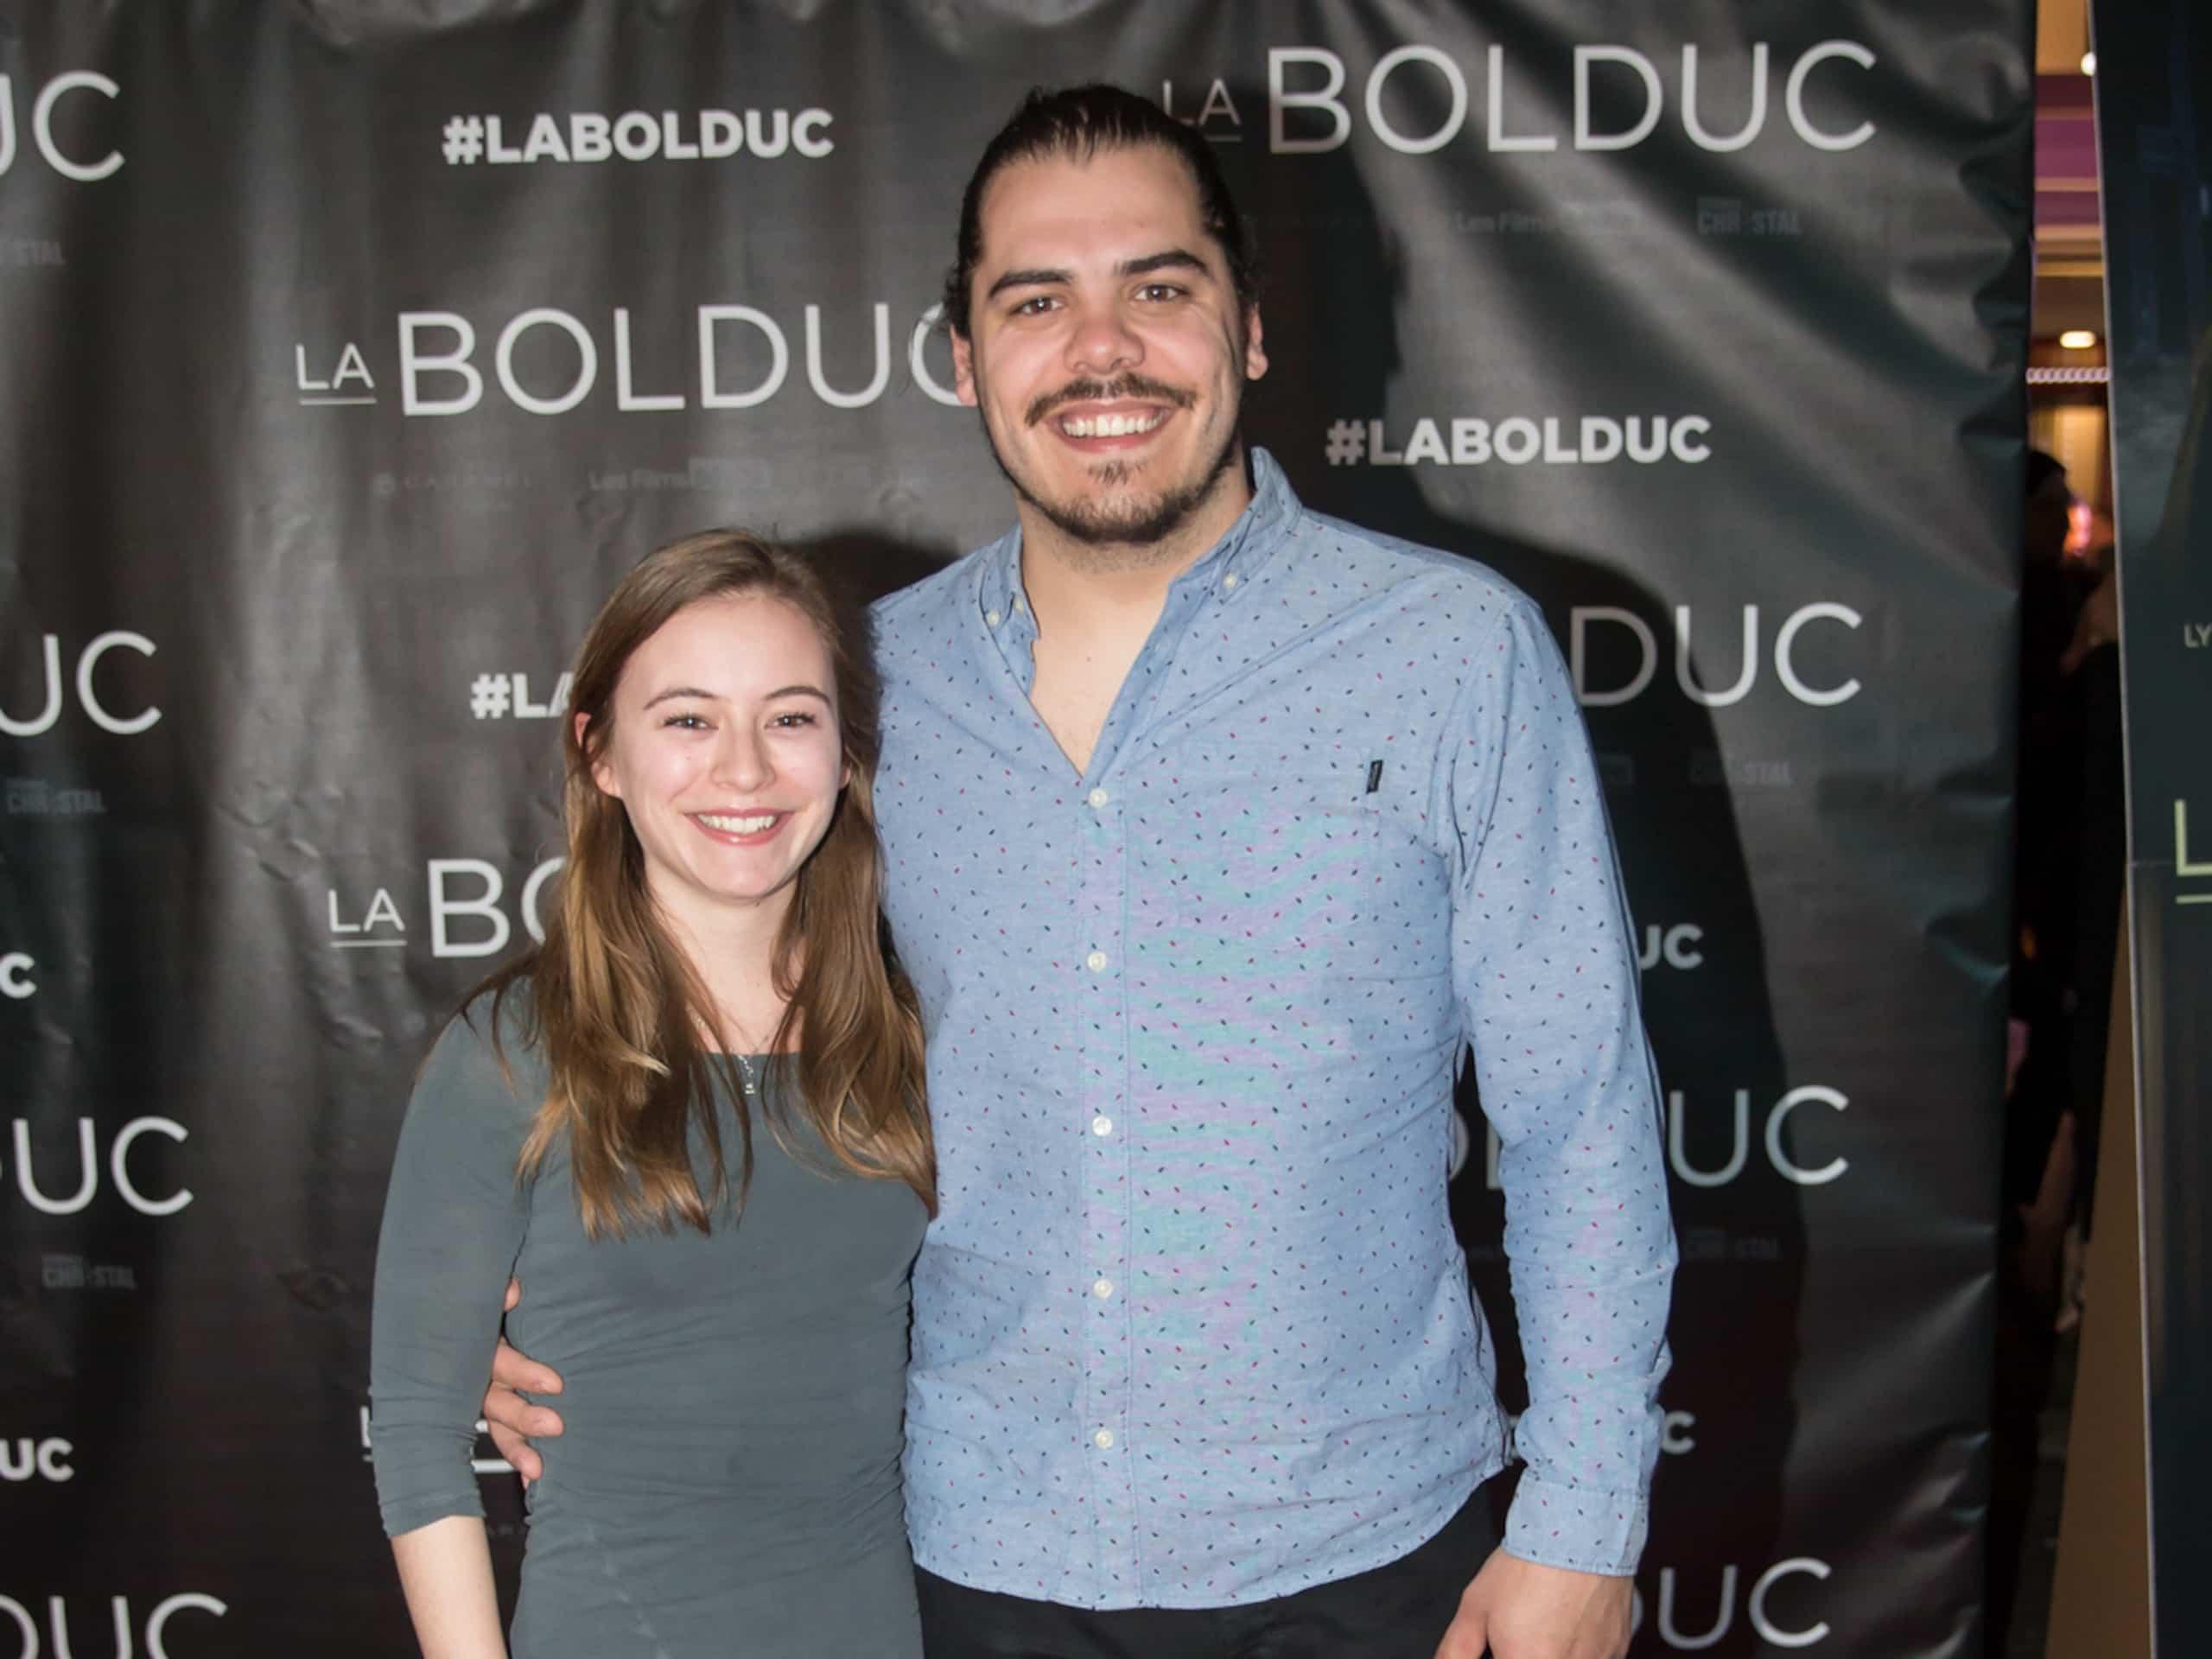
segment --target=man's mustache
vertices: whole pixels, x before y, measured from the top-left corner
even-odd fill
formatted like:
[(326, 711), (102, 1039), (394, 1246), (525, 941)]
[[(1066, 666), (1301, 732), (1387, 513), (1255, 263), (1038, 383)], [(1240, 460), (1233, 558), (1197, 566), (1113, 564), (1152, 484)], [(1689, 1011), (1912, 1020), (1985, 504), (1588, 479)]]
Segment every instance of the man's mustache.
[(1164, 403), (1181, 410), (1192, 407), (1196, 397), (1192, 392), (1136, 374), (1125, 374), (1112, 380), (1079, 379), (1034, 399), (1027, 410), (1025, 424), (1034, 425), (1046, 417), (1052, 410), (1070, 404), (1091, 402), (1106, 403), (1135, 398)]

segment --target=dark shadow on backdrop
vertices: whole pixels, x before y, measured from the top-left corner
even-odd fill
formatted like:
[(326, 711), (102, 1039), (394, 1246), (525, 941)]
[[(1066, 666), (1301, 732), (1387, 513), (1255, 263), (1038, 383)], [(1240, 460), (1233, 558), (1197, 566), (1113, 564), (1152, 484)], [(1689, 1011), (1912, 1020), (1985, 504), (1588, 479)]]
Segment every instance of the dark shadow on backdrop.
[[(1671, 1628), (1694, 1639), (1719, 1623), (1722, 1566), (1738, 1568), (1730, 1631), (1705, 1652), (1748, 1656), (1759, 1646), (1740, 1600), (1775, 1554), (1783, 1513), (1783, 1471), (1797, 1427), (1798, 1322), (1806, 1245), (1800, 1192), (1767, 1162), (1762, 1134), (1767, 1114), (1788, 1087), (1767, 988), (1763, 934), (1710, 713), (1676, 691), (1666, 661), (1644, 694), (1624, 704), (1587, 709), (1641, 946), (1651, 928), (1692, 921), (1703, 929), (1703, 962), (1694, 972), (1654, 964), (1643, 976), (1644, 1012), (1663, 1087), (1687, 1108), (1671, 1194), (1683, 1255), (1669, 1331), (1675, 1364), (1662, 1402), (1696, 1420), (1677, 1432), (1694, 1446), (1662, 1459), (1642, 1588), (1646, 1605), (1639, 1651), (1656, 1651), (1660, 1568), (1676, 1567)], [(1305, 156), (1298, 168), (1230, 168), (1262, 251), (1269, 372), (1246, 397), (1246, 433), (1278, 458), (1306, 504), (1370, 529), (1464, 555), (1497, 570), (1539, 602), (1563, 648), (1572, 606), (1618, 606), (1647, 620), (1669, 652), (1673, 601), (1608, 564), (1439, 511), (1424, 496), (1417, 467), (1327, 466), (1323, 437), (1332, 420), (1382, 416), (1402, 352), (1403, 257), (1345, 149)], [(1453, 1190), (1453, 1211), (1479, 1298), (1500, 1344), (1502, 1394), (1513, 1409), (1526, 1404), (1521, 1357), (1503, 1249), (1503, 1198), (1488, 1190), (1480, 1135)], [(1723, 1186), (1690, 1185), (1679, 1171), (1720, 1172), (1736, 1155), (1736, 1090), (1749, 1093), (1743, 1172)], [(1626, 680), (1597, 655), (1600, 629), (1592, 629), (1593, 685)], [(1470, 1123), (1481, 1122), (1471, 1074), (1463, 1076), (1460, 1105)], [(1732, 663), (1700, 673), (1705, 684), (1731, 683)], [(1447, 322), (1408, 321), (1407, 339)], [(1558, 304), (1576, 302), (1563, 282)]]

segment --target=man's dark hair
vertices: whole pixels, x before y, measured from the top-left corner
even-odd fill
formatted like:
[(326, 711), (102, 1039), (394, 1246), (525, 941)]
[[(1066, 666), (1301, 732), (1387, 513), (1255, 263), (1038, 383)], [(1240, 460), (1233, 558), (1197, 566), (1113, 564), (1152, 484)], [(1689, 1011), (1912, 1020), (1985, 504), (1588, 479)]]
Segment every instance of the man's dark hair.
[(1248, 311), (1257, 299), (1253, 257), (1247, 228), (1205, 138), (1150, 101), (1115, 86), (1094, 83), (1052, 91), (1035, 87), (987, 146), (965, 189), (958, 224), (956, 261), (944, 283), (944, 316), (954, 332), (967, 337), (970, 321), (969, 288), (981, 251), (980, 205), (988, 185), (999, 171), (1015, 162), (1062, 156), (1087, 161), (1099, 151), (1156, 145), (1180, 156), (1193, 176), (1202, 225), (1223, 251), (1240, 308)]

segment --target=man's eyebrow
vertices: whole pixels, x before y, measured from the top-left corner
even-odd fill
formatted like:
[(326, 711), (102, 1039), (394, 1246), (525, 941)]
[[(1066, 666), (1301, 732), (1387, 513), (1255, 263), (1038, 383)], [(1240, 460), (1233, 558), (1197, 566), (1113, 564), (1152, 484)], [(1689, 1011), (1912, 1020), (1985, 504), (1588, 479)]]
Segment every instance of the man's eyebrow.
[(1050, 285), (1071, 281), (1070, 273), (1063, 270), (1033, 268), (1010, 270), (1003, 274), (994, 282), (987, 292), (986, 299), (995, 297), (1001, 292), (1013, 288)]
[(1205, 262), (1199, 256), (1185, 249), (1177, 247), (1125, 261), (1118, 268), (1121, 276), (1128, 276), (1147, 275), (1158, 270), (1193, 269), (1204, 272), (1207, 270)]

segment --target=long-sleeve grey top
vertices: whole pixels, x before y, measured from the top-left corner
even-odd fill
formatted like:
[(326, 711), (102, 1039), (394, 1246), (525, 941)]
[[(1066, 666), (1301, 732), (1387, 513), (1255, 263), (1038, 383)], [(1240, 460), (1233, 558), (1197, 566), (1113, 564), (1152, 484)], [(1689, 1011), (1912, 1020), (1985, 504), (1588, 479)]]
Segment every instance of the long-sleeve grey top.
[[(502, 1079), (481, 1003), (443, 1033), (420, 1077), (399, 1140), (378, 1244), (372, 1352), (372, 1453), (384, 1523), (394, 1536), (448, 1516), (482, 1513), (469, 1460), (510, 1272), (524, 1293), (506, 1328), (518, 1348), (563, 1374), (565, 1434), (544, 1446), (546, 1475), (530, 1492), (530, 1533), (511, 1645), (518, 1659), (684, 1659), (709, 1654), (759, 1659), (919, 1659), (899, 1471), (910, 1264), (925, 1224), (923, 1205), (903, 1184), (844, 1176), (804, 1124), (794, 1123), (790, 1156), (754, 1113), (755, 1169), (741, 1218), (721, 1216), (711, 1235), (633, 1230), (624, 1240), (586, 1240), (563, 1147), (529, 1181), (516, 1180), (518, 1151), (547, 1080), (537, 1055), (506, 1033), (513, 1084)], [(717, 1102), (734, 1183), (736, 1128), (730, 1102)], [(772, 1095), (779, 1067), (763, 1065), (764, 1085)]]

